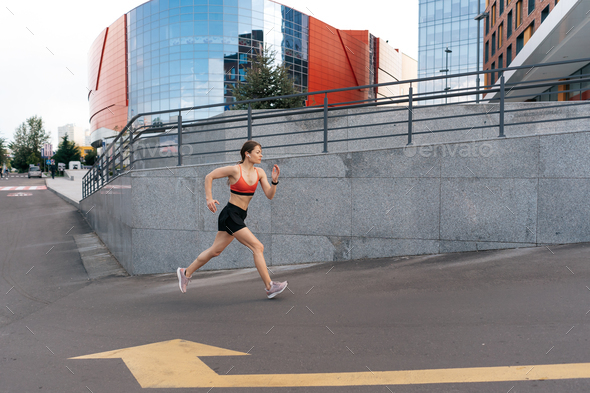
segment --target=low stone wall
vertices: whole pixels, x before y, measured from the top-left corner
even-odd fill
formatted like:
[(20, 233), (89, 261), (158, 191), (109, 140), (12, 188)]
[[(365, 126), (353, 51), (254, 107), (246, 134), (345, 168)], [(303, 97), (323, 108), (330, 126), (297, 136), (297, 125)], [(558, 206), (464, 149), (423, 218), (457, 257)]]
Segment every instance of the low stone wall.
[[(273, 200), (267, 200), (260, 186), (248, 209), (247, 225), (265, 246), (265, 257), (269, 266), (287, 264), (521, 247), (590, 241), (590, 132), (563, 132), (532, 136), (484, 139), (470, 141), (264, 159), (261, 166), (270, 177), (272, 165), (277, 164), (281, 167), (280, 184)], [(82, 208), (96, 232), (130, 274), (172, 272), (179, 266), (187, 266), (198, 254), (211, 245), (217, 232), (217, 220), (220, 209), (227, 203), (230, 193), (225, 179), (213, 182), (213, 197), (221, 202), (218, 213), (212, 214), (205, 205), (204, 176), (221, 164), (203, 164), (191, 166), (136, 170), (119, 177), (101, 190), (81, 202)], [(252, 253), (235, 240), (222, 254), (205, 265), (205, 269), (253, 267)], [(239, 159), (236, 155), (228, 164), (233, 164)]]

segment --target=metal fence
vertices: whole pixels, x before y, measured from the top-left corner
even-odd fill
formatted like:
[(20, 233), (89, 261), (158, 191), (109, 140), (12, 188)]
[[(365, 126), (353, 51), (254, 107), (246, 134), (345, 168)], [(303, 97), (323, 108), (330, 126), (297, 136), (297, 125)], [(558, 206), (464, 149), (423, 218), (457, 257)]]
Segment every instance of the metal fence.
[[(428, 108), (440, 108), (444, 110), (459, 104), (488, 104), (485, 115), (498, 115), (498, 124), (477, 125), (479, 129), (496, 128), (498, 137), (504, 137), (511, 127), (523, 126), (519, 121), (506, 122), (507, 116), (526, 109), (505, 109), (506, 101), (529, 101), (556, 94), (577, 94), (590, 89), (590, 74), (566, 75), (551, 78), (530, 80), (514, 83), (505, 83), (504, 72), (580, 63), (580, 67), (590, 62), (590, 58), (559, 62), (449, 75), (372, 85), (359, 86), (243, 101), (144, 113), (134, 116), (112, 142), (107, 146), (83, 179), (83, 198), (88, 197), (118, 176), (134, 168), (136, 164), (162, 159), (146, 153), (156, 149), (166, 152), (168, 158), (174, 155), (174, 164), (167, 160), (166, 165), (182, 166), (188, 158), (223, 155), (238, 152), (242, 142), (248, 140), (266, 141), (264, 149), (297, 148), (301, 149), (316, 148), (305, 152), (326, 152), (341, 142), (380, 140), (395, 137), (407, 137), (407, 144), (412, 144), (416, 135), (441, 133), (469, 129), (468, 125), (452, 124), (456, 118), (465, 118), (466, 114), (445, 114), (433, 117), (416, 117), (416, 111)], [(458, 81), (467, 76), (489, 74), (491, 79), (498, 75), (497, 83), (479, 86), (460, 86), (419, 93), (414, 90), (418, 83), (432, 80)], [(340, 101), (334, 97), (343, 92), (357, 90), (387, 88), (396, 85), (410, 85), (406, 95), (380, 95), (376, 98), (356, 101)], [(265, 101), (276, 102), (282, 98), (300, 97), (302, 101), (310, 96), (323, 98), (322, 104), (289, 109), (253, 110), (257, 103)], [(536, 107), (526, 107), (527, 111), (543, 111), (551, 108), (562, 109), (568, 106), (590, 105), (590, 101), (567, 101)], [(387, 126), (396, 128), (394, 132), (340, 136), (337, 131), (372, 128), (381, 130)], [(573, 117), (564, 111), (563, 118), (526, 120), (526, 124), (548, 122), (567, 121), (590, 118), (590, 110)], [(198, 118), (195, 114), (212, 109), (220, 110), (236, 104), (247, 106), (248, 110), (226, 111), (220, 116)], [(382, 115), (386, 113), (390, 120), (357, 124), (343, 124), (337, 120)], [(434, 129), (415, 131), (417, 124), (439, 121), (450, 126)], [(291, 130), (268, 132), (282, 125), (288, 125)], [(306, 122), (312, 126), (297, 130), (297, 122)], [(549, 90), (558, 87), (558, 93)]]

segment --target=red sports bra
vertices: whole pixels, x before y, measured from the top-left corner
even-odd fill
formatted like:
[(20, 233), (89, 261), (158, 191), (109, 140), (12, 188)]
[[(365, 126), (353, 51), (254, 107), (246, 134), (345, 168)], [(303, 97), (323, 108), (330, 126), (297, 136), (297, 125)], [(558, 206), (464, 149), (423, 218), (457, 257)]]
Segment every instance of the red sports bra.
[(240, 169), (240, 177), (238, 181), (230, 186), (230, 191), (235, 194), (242, 195), (246, 195), (250, 196), (254, 194), (256, 190), (259, 179), (258, 172), (256, 168), (255, 168), (257, 175), (257, 182), (252, 185), (248, 185), (242, 175), (241, 165), (239, 165)]

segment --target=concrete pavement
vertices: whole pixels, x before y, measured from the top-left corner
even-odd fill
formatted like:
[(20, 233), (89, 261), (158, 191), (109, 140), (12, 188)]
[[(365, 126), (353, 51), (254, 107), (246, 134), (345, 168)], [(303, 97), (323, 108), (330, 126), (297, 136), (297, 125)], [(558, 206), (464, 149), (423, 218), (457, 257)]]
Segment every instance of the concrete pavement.
[[(185, 294), (180, 293), (174, 274), (88, 279), (73, 237), (91, 232), (80, 212), (45, 189), (27, 197), (8, 197), (6, 192), (0, 193), (0, 296), (2, 300), (0, 335), (2, 350), (0, 376), (3, 391), (96, 392), (142, 392), (140, 373), (152, 375), (161, 369), (184, 370), (183, 362), (167, 343), (178, 339), (249, 354), (245, 356), (202, 356), (202, 365), (173, 377), (153, 392), (170, 392), (207, 379), (208, 375), (227, 376), (332, 373), (345, 373), (350, 376), (391, 371), (504, 367), (511, 366), (531, 380), (466, 383), (437, 383), (417, 375), (406, 385), (370, 385), (330, 387), (283, 387), (271, 391), (295, 392), (557, 392), (590, 390), (590, 379), (582, 378), (540, 381), (536, 371), (546, 365), (590, 362), (590, 289), (589, 244), (325, 263), (304, 267), (271, 268), (273, 279), (289, 281), (289, 289), (273, 300), (267, 300), (255, 269), (196, 273)], [(80, 356), (164, 342), (157, 351), (130, 362), (119, 359), (71, 359)], [(237, 387), (191, 389), (200, 392), (270, 392), (271, 388)], [(244, 249), (244, 259), (252, 260), (251, 252)]]
[(46, 183), (48, 188), (68, 202), (79, 208), (79, 202), (83, 199), (82, 188), (82, 181), (83, 177), (87, 172), (87, 170), (68, 170), (67, 172), (73, 177), (56, 177), (53, 180), (51, 177), (45, 178)]

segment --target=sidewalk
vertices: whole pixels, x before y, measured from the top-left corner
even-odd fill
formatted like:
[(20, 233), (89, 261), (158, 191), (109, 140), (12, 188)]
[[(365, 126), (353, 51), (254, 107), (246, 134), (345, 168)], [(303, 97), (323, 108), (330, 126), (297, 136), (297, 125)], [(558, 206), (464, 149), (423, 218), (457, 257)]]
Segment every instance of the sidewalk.
[(79, 203), (82, 198), (82, 180), (87, 171), (88, 170), (68, 170), (68, 173), (75, 179), (71, 180), (66, 177), (56, 177), (55, 179), (51, 179), (51, 177), (45, 178), (48, 189), (54, 192), (68, 202), (79, 208)]

